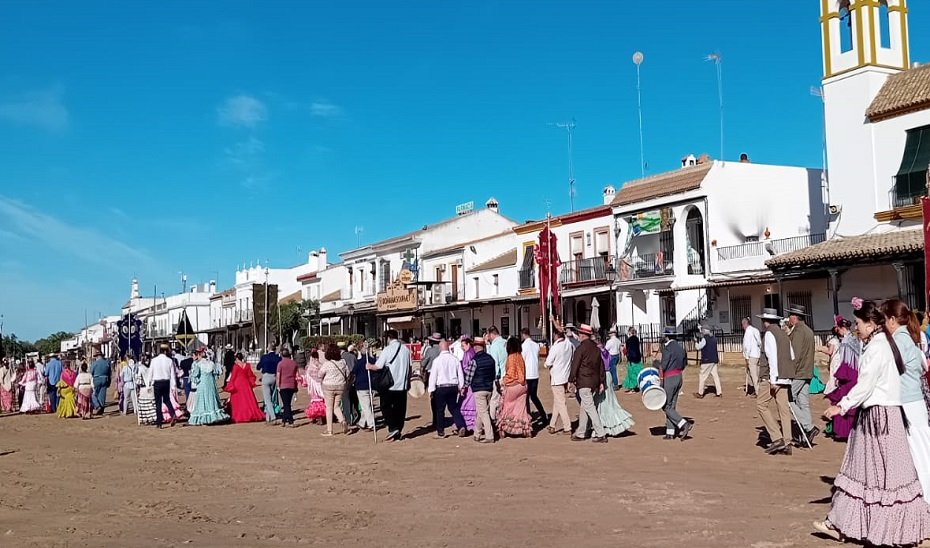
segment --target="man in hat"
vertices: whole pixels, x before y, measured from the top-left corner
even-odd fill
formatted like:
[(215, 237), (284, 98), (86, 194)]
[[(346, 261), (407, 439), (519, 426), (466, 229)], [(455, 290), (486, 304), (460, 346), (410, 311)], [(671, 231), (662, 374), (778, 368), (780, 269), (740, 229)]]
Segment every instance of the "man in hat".
[(106, 404), (106, 392), (110, 384), (111, 376), (110, 364), (102, 355), (101, 351), (96, 351), (94, 354), (95, 361), (91, 364), (91, 374), (93, 378), (93, 391), (92, 400), (95, 414), (103, 415)]
[(408, 381), (410, 376), (411, 360), (411, 355), (410, 351), (399, 338), (397, 331), (392, 329), (386, 331), (384, 335), (388, 342), (375, 363), (367, 365), (367, 369), (374, 371), (379, 371), (385, 368), (389, 370), (394, 381), (393, 385), (386, 390), (379, 391), (379, 395), (383, 417), (389, 432), (384, 441), (398, 441), (402, 439), (402, 433), (406, 418)]
[(494, 388), (497, 383), (497, 371), (494, 358), (486, 352), (486, 340), (482, 337), (475, 337), (471, 343), (476, 353), (466, 368), (463, 389), (471, 388), (475, 398), (476, 414), (474, 429), (474, 440), (483, 443), (494, 443), (494, 436), (493, 423), (489, 409)]
[(794, 353), (795, 365), (795, 374), (792, 378), (791, 389), (792, 396), (791, 405), (800, 426), (810, 442), (821, 432), (812, 424), (810, 406), (810, 383), (813, 376), (813, 371), (815, 360), (815, 340), (813, 332), (805, 322), (806, 312), (805, 307), (798, 305), (790, 305), (788, 309), (789, 340)]
[(423, 351), (421, 355), (420, 366), (420, 373), (423, 379), (425, 385), (429, 386), (429, 377), (434, 360), (439, 356), (441, 352), (439, 344), (443, 339), (440, 333), (434, 331), (427, 339), (427, 346)]
[(572, 323), (570, 322), (565, 324), (564, 329), (565, 336), (569, 343), (577, 350), (581, 342), (578, 336), (577, 327)]
[(716, 337), (709, 328), (705, 327), (702, 330), (702, 335), (696, 346), (697, 349), (700, 353), (700, 362), (699, 385), (698, 391), (695, 393), (695, 397), (702, 399), (705, 393), (707, 377), (712, 376), (714, 383), (716, 397), (722, 397), (722, 390), (718, 371), (719, 355)]
[(581, 410), (577, 430), (572, 437), (573, 441), (584, 441), (587, 435), (588, 419), (592, 422), (593, 432), (592, 442), (602, 443), (607, 441), (606, 433), (603, 427), (594, 402), (594, 394), (604, 393), (606, 381), (606, 374), (600, 350), (593, 339), (593, 331), (590, 326), (583, 324), (578, 327), (578, 331), (581, 341), (578, 348), (574, 354), (569, 381), (569, 389), (576, 388), (580, 399)]
[(677, 402), (682, 386), (682, 380), (683, 372), (686, 366), (686, 354), (681, 344), (676, 341), (677, 332), (674, 327), (666, 327), (664, 331), (664, 344), (652, 343), (653, 367), (659, 369), (666, 394), (666, 403), (663, 409), (666, 415), (667, 419), (665, 440), (674, 440), (677, 432), (682, 441), (688, 437), (694, 425), (677, 412)]
[(225, 351), (223, 357), (223, 364), (225, 371), (225, 375), (223, 385), (224, 389), (228, 380), (231, 375), (233, 368), (235, 364), (235, 353), (232, 344), (225, 344)]
[[(791, 419), (789, 403), (789, 394), (792, 384), (791, 378), (794, 374), (795, 368), (790, 341), (780, 326), (781, 318), (775, 309), (763, 309), (763, 313), (758, 316), (762, 321), (764, 333), (763, 340), (763, 352), (759, 361), (760, 376), (757, 394), (757, 409), (772, 442), (766, 449), (767, 454), (791, 454), (792, 449), (789, 444), (791, 437)], [(774, 400), (781, 425), (772, 414), (771, 404)]]
[(617, 328), (613, 326), (609, 332), (609, 337), (604, 347), (607, 351), (609, 356), (609, 362), (608, 367), (610, 372), (612, 384), (615, 390), (620, 388), (617, 370), (621, 356), (621, 349), (623, 344), (618, 337)]

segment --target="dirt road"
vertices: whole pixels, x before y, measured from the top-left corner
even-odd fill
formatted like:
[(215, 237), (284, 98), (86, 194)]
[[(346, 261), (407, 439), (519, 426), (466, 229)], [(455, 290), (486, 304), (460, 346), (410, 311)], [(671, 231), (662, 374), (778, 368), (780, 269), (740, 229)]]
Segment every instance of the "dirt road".
[[(322, 438), (322, 426), (305, 425), (293, 430), (257, 424), (156, 429), (137, 427), (133, 417), (108, 416), (90, 421), (62, 420), (52, 416), (0, 416), (0, 546), (220, 546), (249, 547), (310, 545), (429, 546), (673, 547), (814, 547), (834, 544), (810, 535), (810, 523), (828, 511), (829, 481), (837, 472), (845, 446), (824, 439), (811, 451), (796, 451), (792, 457), (768, 457), (757, 446), (755, 401), (741, 394), (742, 376), (735, 368), (723, 371), (724, 398), (693, 399), (697, 373), (689, 368), (679, 409), (697, 422), (692, 441), (662, 441), (664, 415), (645, 410), (637, 395), (621, 394), (621, 404), (635, 416), (634, 434), (602, 444), (580, 443), (542, 432), (534, 439), (508, 439), (493, 445), (476, 444), (469, 439), (435, 439), (424, 427), (415, 438), (398, 443), (374, 445), (370, 434)], [(410, 400), (408, 432), (430, 423), (427, 399)], [(826, 407), (819, 397), (814, 397), (816, 416)], [(551, 399), (547, 385), (541, 392), (548, 409)]]

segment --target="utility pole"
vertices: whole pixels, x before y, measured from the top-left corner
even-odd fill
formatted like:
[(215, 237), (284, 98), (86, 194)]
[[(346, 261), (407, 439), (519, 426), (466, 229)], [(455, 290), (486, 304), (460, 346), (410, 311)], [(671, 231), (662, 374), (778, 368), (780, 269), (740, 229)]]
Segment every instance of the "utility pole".
[(570, 122), (549, 124), (552, 127), (566, 130), (567, 136), (568, 162), (568, 177), (569, 187), (570, 211), (574, 213), (575, 185), (573, 158), (573, 132), (576, 126), (574, 117)]
[(644, 153), (643, 130), (643, 118), (642, 111), (641, 90), (640, 67), (644, 60), (644, 56), (642, 52), (637, 51), (632, 55), (632, 60), (636, 68), (637, 82), (636, 86), (637, 94), (637, 99), (639, 126), (640, 156), (641, 177), (645, 179), (645, 164)]

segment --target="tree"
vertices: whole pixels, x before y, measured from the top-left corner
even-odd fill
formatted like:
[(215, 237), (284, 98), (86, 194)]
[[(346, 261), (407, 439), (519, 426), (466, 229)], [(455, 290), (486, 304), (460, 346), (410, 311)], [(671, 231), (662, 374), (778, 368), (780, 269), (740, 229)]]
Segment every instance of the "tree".
[(38, 340), (34, 343), (38, 352), (44, 356), (54, 353), (59, 353), (62, 341), (73, 337), (72, 333), (61, 331), (51, 334), (44, 338)]
[(27, 353), (36, 351), (35, 345), (28, 341), (18, 339), (14, 333), (9, 335), (3, 335), (2, 341), (2, 345), (0, 345), (0, 356), (14, 358), (21, 358)]
[[(301, 335), (305, 334), (308, 321), (304, 314), (310, 315), (319, 310), (319, 303), (315, 300), (306, 300), (298, 302), (290, 302), (280, 306), (280, 331), (285, 342), (290, 342), (296, 331), (298, 336), (297, 341)], [(278, 332), (278, 325), (273, 326), (276, 335)]]

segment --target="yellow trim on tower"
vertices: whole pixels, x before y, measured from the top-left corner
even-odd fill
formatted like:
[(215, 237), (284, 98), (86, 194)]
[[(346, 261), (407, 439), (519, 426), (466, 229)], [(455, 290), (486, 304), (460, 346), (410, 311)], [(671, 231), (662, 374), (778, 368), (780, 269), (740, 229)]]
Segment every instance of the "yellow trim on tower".
[(824, 54), (824, 79), (832, 76), (832, 54), (830, 36), (830, 20), (832, 19), (832, 15), (829, 11), (829, 0), (822, 0), (822, 7), (821, 11), (826, 15), (821, 16)]
[[(906, 6), (905, 0), (900, 0), (900, 6), (896, 7), (893, 11), (899, 11), (901, 19), (900, 24), (901, 27), (900, 32), (901, 45), (903, 54), (903, 67), (906, 71), (910, 67), (908, 33), (908, 23), (907, 16), (908, 10)], [(889, 12), (891, 12), (892, 8), (889, 8)]]
[(866, 62), (865, 60), (863, 24), (862, 15), (862, 5), (858, 4), (854, 8), (856, 15), (856, 36), (857, 44), (858, 62), (860, 67), (865, 66)]
[(869, 10), (870, 46), (870, 51), (871, 57), (869, 64), (878, 64), (877, 49), (877, 44), (880, 40), (876, 31), (875, 21), (876, 17), (877, 1), (874, 5), (866, 0), (866, 5)]

